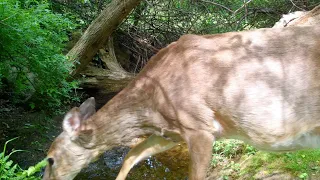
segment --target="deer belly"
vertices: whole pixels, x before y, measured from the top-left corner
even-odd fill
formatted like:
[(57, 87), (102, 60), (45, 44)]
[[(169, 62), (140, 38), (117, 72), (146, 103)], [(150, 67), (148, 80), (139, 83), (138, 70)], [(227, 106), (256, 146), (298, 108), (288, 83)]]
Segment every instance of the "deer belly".
[(318, 133), (308, 132), (307, 132), (294, 137), (289, 137), (281, 141), (276, 142), (274, 143), (270, 146), (270, 150), (277, 151), (286, 151), (302, 149), (310, 149), (320, 148), (320, 136)]
[[(314, 130), (310, 131), (307, 131), (303, 133), (294, 135), (294, 134), (283, 137), (278, 136), (279, 138), (275, 137), (277, 136), (272, 136), (272, 134), (265, 134), (261, 136), (255, 136), (254, 138), (249, 136), (243, 136), (239, 134), (235, 135), (228, 136), (228, 138), (243, 140), (245, 142), (252, 145), (257, 148), (261, 150), (270, 151), (292, 151), (304, 149), (313, 149), (320, 148), (320, 131), (318, 130)], [(265, 137), (267, 136), (268, 138)]]
[(299, 135), (286, 137), (286, 138), (277, 139), (273, 139), (273, 142), (259, 141), (256, 142), (251, 139), (238, 137), (238, 139), (242, 140), (248, 143), (261, 150), (270, 151), (292, 151), (304, 149), (313, 149), (320, 148), (320, 135), (317, 133), (308, 132)]
[[(269, 121), (269, 123), (262, 126), (255, 121), (245, 124), (245, 128), (236, 128), (236, 125), (232, 126), (226, 126), (229, 124), (237, 124), (228, 121), (228, 119), (224, 119), (217, 113), (213, 123), (215, 131), (214, 136), (218, 139), (229, 138), (234, 139), (238, 139), (250, 144), (259, 149), (269, 151), (291, 151), (303, 149), (313, 149), (320, 148), (320, 126), (316, 123), (312, 125), (307, 126), (306, 122), (304, 125), (292, 123), (293, 124), (284, 123), (284, 121)], [(293, 131), (299, 129), (298, 126), (302, 127), (300, 132)], [(239, 122), (237, 127), (240, 127)], [(285, 125), (288, 128), (284, 128)], [(274, 131), (277, 129), (279, 131)]]

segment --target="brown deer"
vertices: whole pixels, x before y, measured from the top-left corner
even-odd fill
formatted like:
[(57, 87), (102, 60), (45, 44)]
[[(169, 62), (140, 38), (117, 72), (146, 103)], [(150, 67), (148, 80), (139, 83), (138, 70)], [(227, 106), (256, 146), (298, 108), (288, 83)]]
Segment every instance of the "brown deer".
[(183, 141), (187, 144), (191, 158), (189, 180), (200, 180), (205, 178), (207, 167), (211, 159), (213, 141), (222, 138), (234, 138), (242, 140), (264, 150), (273, 151), (289, 151), (308, 148), (316, 148), (320, 146), (320, 27), (295, 27), (268, 29), (200, 36), (196, 35), (184, 35), (176, 42), (172, 43), (155, 55), (132, 82), (97, 112), (95, 110), (93, 97), (87, 100), (78, 108), (74, 108), (65, 115), (63, 122), (63, 132), (55, 139), (48, 153), (48, 164), (45, 172), (44, 179), (64, 180), (74, 178), (78, 172), (105, 151), (113, 147), (121, 145), (130, 145), (132, 139), (144, 135), (150, 135), (150, 137), (132, 149), (127, 156), (116, 180), (123, 180), (134, 164), (147, 157), (169, 149)]
[(275, 28), (280, 28), (292, 26), (315, 26), (319, 24), (320, 18), (320, 5), (318, 5), (310, 11), (298, 11), (287, 14), (282, 15), (282, 18), (272, 27)]

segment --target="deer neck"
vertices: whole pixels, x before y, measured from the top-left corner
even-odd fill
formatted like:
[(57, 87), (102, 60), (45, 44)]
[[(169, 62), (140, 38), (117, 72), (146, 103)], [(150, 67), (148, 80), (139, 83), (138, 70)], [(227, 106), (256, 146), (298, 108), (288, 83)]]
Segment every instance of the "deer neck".
[(151, 107), (152, 107), (152, 103), (151, 96), (147, 93), (145, 88), (135, 88), (137, 87), (129, 88), (131, 87), (125, 89), (117, 95), (111, 100), (103, 107), (92, 117), (88, 123), (94, 124), (95, 128), (94, 137), (97, 145), (102, 147), (102, 152), (113, 147), (121, 145), (129, 146), (132, 145), (132, 140), (135, 138), (140, 137), (147, 134), (151, 134), (152, 130), (152, 126), (150, 123), (155, 114)]

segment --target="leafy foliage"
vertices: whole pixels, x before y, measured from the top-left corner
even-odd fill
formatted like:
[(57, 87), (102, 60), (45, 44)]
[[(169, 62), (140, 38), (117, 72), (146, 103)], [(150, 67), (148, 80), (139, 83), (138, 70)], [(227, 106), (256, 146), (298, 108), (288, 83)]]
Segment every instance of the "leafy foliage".
[(5, 98), (9, 98), (16, 103), (24, 103), (28, 102), (31, 108), (55, 108), (60, 106), (63, 99), (68, 99), (71, 89), (77, 85), (73, 82), (70, 83), (66, 81), (70, 71), (71, 65), (62, 53), (64, 47), (64, 43), (68, 40), (67, 31), (71, 30), (75, 27), (73, 23), (62, 15), (51, 12), (48, 4), (43, 1), (31, 0), (32, 1), (20, 0), (2, 0), (0, 4), (0, 62), (0, 97)]
[(76, 21), (78, 25), (83, 26), (83, 28), (90, 25), (91, 22), (98, 16), (105, 6), (107, 4), (111, 2), (111, 0), (71, 0), (65, 1), (49, 0), (52, 6), (51, 6), (54, 12), (57, 12), (63, 14), (67, 14), (69, 18), (71, 18), (75, 23)]
[(46, 164), (46, 159), (45, 159), (38, 163), (34, 166), (30, 166), (27, 170), (23, 170), (17, 165), (19, 164), (14, 164), (13, 161), (9, 159), (10, 157), (13, 153), (21, 151), (22, 150), (16, 150), (12, 151), (9, 155), (6, 155), (6, 147), (8, 143), (16, 139), (17, 138), (13, 138), (5, 143), (3, 151), (0, 154), (0, 180), (36, 180), (41, 179), (38, 177), (33, 175), (36, 173), (41, 171), (41, 168), (45, 167), (47, 163)]

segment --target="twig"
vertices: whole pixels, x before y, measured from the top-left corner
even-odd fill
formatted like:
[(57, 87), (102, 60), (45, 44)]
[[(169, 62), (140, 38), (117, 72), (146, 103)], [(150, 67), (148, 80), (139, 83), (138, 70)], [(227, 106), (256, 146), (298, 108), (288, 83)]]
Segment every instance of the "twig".
[(294, 6), (299, 9), (305, 11), (303, 8), (301, 8), (295, 4), (292, 0), (289, 1), (294, 5), (292, 6)]
[(248, 0), (248, 1), (244, 3), (241, 7), (234, 11), (233, 14), (234, 15), (239, 11), (245, 7), (247, 7), (245, 6), (253, 0)]
[(203, 0), (200, 0), (203, 2), (212, 4), (220, 7), (232, 13), (234, 13), (232, 10), (225, 6), (215, 2)]

